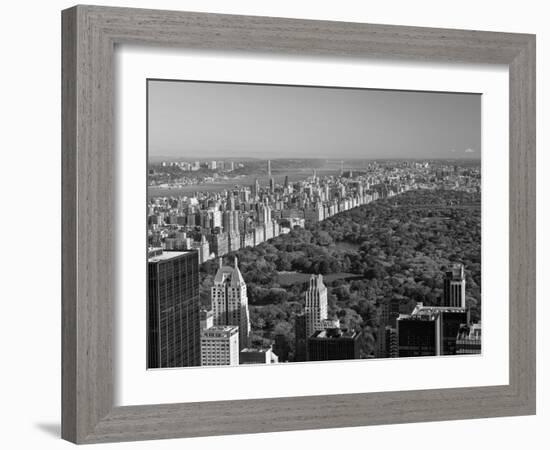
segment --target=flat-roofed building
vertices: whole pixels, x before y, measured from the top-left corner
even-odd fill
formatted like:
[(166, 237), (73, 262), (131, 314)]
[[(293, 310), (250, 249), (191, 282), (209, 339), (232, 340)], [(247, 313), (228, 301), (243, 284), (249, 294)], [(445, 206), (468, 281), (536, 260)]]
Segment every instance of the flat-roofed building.
[(353, 330), (343, 330), (339, 328), (328, 328), (323, 330), (317, 331), (307, 339), (307, 361), (343, 360), (356, 359), (360, 359), (360, 333)]
[(457, 335), (461, 325), (469, 322), (469, 314), (467, 308), (443, 306), (439, 307), (425, 306), (421, 303), (418, 303), (410, 315), (401, 314), (397, 320), (397, 330), (399, 350), (399, 357), (452, 355), (456, 354), (456, 345)]
[(245, 348), (240, 351), (239, 362), (241, 364), (271, 364), (278, 363), (278, 357), (271, 348)]
[(481, 354), (481, 324), (477, 323), (468, 325), (463, 324), (459, 330), (457, 337), (456, 344), (456, 354)]
[(226, 365), (235, 366), (239, 364), (239, 330), (237, 326), (222, 325), (203, 329), (201, 333), (201, 366), (215, 366)]

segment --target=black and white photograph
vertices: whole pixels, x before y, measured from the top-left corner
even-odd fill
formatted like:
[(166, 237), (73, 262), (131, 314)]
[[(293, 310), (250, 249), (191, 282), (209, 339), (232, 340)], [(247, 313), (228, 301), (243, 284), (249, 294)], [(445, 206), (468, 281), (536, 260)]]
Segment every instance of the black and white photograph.
[(475, 93), (431, 92), (151, 79), (147, 81), (147, 369), (258, 364), (278, 364), (367, 359), (477, 355), (482, 353), (481, 274), (481, 95)]
[(69, 445), (92, 445), (92, 450), (282, 450), (368, 446), (388, 450), (461, 450), (465, 447), (510, 450), (548, 441), (550, 395), (543, 369), (550, 367), (550, 334), (545, 326), (550, 247), (550, 158), (547, 151), (550, 96), (550, 31), (544, 2), (397, 0), (385, 2), (206, 0), (105, 0), (96, 4), (35, 0), (3, 3), (3, 153), (3, 292), (2, 449), (67, 450)]

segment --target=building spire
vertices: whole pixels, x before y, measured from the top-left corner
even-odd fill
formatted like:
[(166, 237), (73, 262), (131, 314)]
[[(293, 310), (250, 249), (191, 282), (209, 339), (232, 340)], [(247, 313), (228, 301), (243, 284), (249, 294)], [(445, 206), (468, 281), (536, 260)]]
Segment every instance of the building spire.
[(234, 258), (234, 265), (235, 269), (238, 269), (238, 259), (236, 255)]
[(218, 258), (219, 262), (219, 268), (221, 269), (223, 265), (223, 257), (221, 256)]

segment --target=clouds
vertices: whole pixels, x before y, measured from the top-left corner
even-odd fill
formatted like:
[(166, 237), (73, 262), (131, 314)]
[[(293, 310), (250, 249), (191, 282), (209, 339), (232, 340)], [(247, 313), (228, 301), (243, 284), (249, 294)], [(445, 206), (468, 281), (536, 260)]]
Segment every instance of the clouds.
[(463, 151), (466, 153), (475, 153), (475, 150), (471, 148), (468, 148)]

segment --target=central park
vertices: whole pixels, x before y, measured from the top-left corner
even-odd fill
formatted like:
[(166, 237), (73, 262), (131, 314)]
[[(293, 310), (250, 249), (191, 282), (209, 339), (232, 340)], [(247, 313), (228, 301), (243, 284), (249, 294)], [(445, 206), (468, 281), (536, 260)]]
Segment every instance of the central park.
[[(435, 306), (440, 304), (443, 293), (443, 278), (446, 268), (453, 263), (463, 263), (466, 275), (466, 301), (473, 321), (481, 320), (481, 211), (480, 194), (449, 190), (418, 190), (370, 203), (336, 215), (326, 220), (299, 228), (254, 247), (243, 248), (226, 256), (230, 260), (237, 255), (240, 268), (247, 286), (252, 331), (251, 342), (253, 346), (267, 345), (276, 335), (283, 336), (288, 345), (290, 362), (294, 351), (294, 319), (303, 311), (306, 287), (311, 274), (322, 274), (328, 290), (328, 306), (329, 318), (339, 319), (342, 326), (362, 332), (361, 357), (373, 357), (381, 308), (392, 299), (398, 299), (412, 308), (418, 302)], [(217, 267), (217, 261), (208, 261), (201, 265), (201, 303), (206, 308), (210, 308), (210, 290)]]

